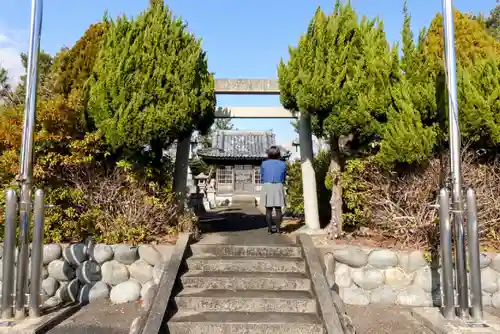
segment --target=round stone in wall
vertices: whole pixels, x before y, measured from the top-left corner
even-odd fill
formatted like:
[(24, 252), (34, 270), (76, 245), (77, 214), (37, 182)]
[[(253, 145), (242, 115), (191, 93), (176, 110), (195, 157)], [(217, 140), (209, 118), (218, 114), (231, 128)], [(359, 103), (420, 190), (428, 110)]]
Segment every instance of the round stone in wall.
[(102, 277), (102, 281), (112, 286), (117, 285), (128, 280), (129, 278), (129, 272), (126, 266), (116, 260), (112, 260), (102, 264), (101, 269)]
[(51, 308), (51, 307), (55, 307), (61, 304), (62, 302), (58, 297), (54, 296), (52, 296), (45, 301), (44, 306)]
[(79, 244), (74, 244), (70, 245), (63, 250), (63, 257), (67, 262), (73, 266), (78, 266), (88, 259), (87, 251), (87, 247), (86, 245), (82, 243), (77, 243)]
[(339, 289), (339, 294), (345, 304), (354, 305), (358, 305), (362, 306), (369, 305), (370, 301), (370, 293), (359, 288), (355, 286), (348, 288), (343, 288)]
[(398, 267), (393, 267), (395, 268), (389, 268), (385, 270), (385, 283), (394, 287), (395, 288), (402, 288), (410, 285), (413, 281), (415, 274), (413, 273), (408, 273)]
[(140, 298), (141, 287), (140, 283), (134, 280), (129, 280), (112, 287), (110, 294), (110, 298), (111, 302), (115, 304), (119, 304), (136, 301)]
[(92, 248), (90, 256), (91, 258), (100, 264), (112, 260), (114, 256), (114, 252), (112, 247), (108, 245), (104, 244), (97, 244), (92, 247)]
[(124, 245), (120, 244), (121, 245), (116, 245), (114, 248), (114, 259), (123, 264), (129, 265), (133, 263), (137, 260), (138, 260), (138, 251), (137, 247), (128, 245)]
[(358, 268), (363, 267), (367, 264), (368, 256), (365, 251), (364, 251), (358, 247), (347, 247), (343, 248), (340, 248), (333, 251), (334, 256), (336, 261), (347, 265), (351, 267)]
[(440, 275), (436, 269), (432, 269), (428, 266), (420, 268), (416, 271), (414, 279), (413, 284), (423, 289), (424, 291), (429, 293), (436, 289), (440, 286)]
[(160, 253), (154, 246), (150, 245), (140, 245), (138, 249), (139, 258), (147, 263), (152, 266), (154, 266), (162, 262), (162, 257)]
[(137, 260), (137, 261), (130, 265), (128, 269), (131, 277), (135, 279), (142, 284), (147, 283), (147, 282), (152, 280), (153, 278), (153, 267), (150, 265), (145, 261), (141, 259)]
[(78, 280), (74, 278), (74, 280), (65, 283), (61, 285), (59, 289), (56, 292), (55, 296), (64, 302), (75, 302), (77, 299), (80, 288), (80, 284)]
[(489, 267), (500, 273), (500, 254), (494, 254), (496, 255), (492, 255), (490, 265), (489, 263)]
[(480, 253), (480, 267), (481, 269), (485, 268), (489, 266), (491, 262), (491, 258), (486, 254), (484, 253)]
[(68, 281), (74, 278), (75, 276), (75, 270), (70, 266), (68, 262), (61, 260), (55, 260), (50, 263), (49, 264), (47, 269), (50, 277), (54, 277), (56, 280), (61, 281)]
[(426, 307), (432, 306), (432, 297), (430, 293), (425, 292), (422, 288), (415, 286), (409, 286), (399, 291), (397, 298), (397, 304), (403, 306)]
[(417, 251), (405, 252), (403, 251), (398, 253), (399, 262), (399, 266), (407, 273), (412, 273), (422, 267), (426, 266), (428, 263), (424, 256), (424, 253), (421, 251), (415, 250)]
[(42, 281), (42, 285), (41, 286), (42, 290), (46, 293), (48, 297), (50, 297), (54, 296), (56, 292), (60, 285), (58, 281), (53, 277), (48, 277)]
[(47, 244), (43, 245), (43, 264), (46, 265), (53, 261), (61, 258), (62, 253), (62, 249), (60, 245), (58, 244)]
[(351, 272), (351, 276), (355, 284), (364, 290), (372, 290), (380, 286), (384, 283), (385, 277), (383, 271), (379, 269), (369, 268), (361, 268), (359, 269), (353, 269)]
[(500, 291), (498, 291), (493, 294), (492, 293), (491, 300), (491, 304), (496, 308), (500, 308)]
[(87, 284), (99, 281), (103, 278), (102, 277), (101, 266), (95, 261), (89, 260), (84, 262), (78, 267), (76, 271), (76, 275), (79, 280), (82, 284)]
[(151, 286), (155, 285), (154, 282), (150, 281), (148, 282), (147, 282), (143, 284), (142, 283), (141, 291), (140, 295), (142, 299), (144, 297), (147, 291)]
[(384, 269), (397, 266), (398, 262), (398, 258), (396, 252), (386, 249), (381, 249), (379, 250), (375, 250), (370, 253), (368, 257), (368, 264), (376, 268), (380, 269)]
[(95, 282), (97, 283), (86, 284), (81, 288), (78, 297), (79, 302), (84, 304), (91, 303), (97, 300), (104, 299), (109, 297), (109, 287), (106, 283), (102, 282)]
[(497, 292), (499, 287), (497, 282), (498, 278), (498, 273), (494, 270), (490, 268), (485, 268), (481, 270), (481, 286), (483, 291), (489, 293), (493, 293)]

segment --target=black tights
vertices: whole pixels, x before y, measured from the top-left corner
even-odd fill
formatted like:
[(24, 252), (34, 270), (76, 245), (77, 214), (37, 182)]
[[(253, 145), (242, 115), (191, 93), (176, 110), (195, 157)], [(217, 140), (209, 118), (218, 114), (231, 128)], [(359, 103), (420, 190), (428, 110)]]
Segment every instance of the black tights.
[(280, 226), (282, 219), (282, 214), (281, 207), (266, 207), (266, 219), (268, 226), (268, 230), (271, 231), (273, 223), (272, 212), (273, 214), (273, 209), (275, 210), (277, 219), (276, 225), (276, 229), (279, 234), (280, 230)]

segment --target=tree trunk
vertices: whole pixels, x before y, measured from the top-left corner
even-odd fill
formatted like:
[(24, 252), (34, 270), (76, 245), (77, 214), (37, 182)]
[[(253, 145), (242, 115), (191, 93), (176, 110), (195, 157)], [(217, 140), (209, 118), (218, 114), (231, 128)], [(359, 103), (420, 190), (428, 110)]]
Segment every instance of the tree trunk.
[(342, 219), (343, 209), (341, 175), (344, 164), (344, 157), (339, 147), (339, 138), (330, 138), (330, 151), (331, 157), (328, 174), (331, 179), (332, 190), (330, 201), (331, 213), (331, 217), (329, 225), (327, 229), (330, 238), (338, 238), (342, 236), (343, 232)]

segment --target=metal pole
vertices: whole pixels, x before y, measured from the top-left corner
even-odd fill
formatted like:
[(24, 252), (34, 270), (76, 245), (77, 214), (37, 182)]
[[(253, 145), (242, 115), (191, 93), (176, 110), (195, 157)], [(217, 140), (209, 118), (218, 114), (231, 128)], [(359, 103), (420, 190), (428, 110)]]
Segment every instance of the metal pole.
[(29, 315), (32, 317), (40, 317), (41, 295), (43, 248), (44, 222), (45, 214), (44, 191), (40, 189), (36, 191), (34, 201), (34, 226), (32, 246), (31, 257), (31, 275), (30, 288), (29, 311)]
[(477, 219), (476, 196), (473, 189), (469, 188), (467, 191), (467, 203), (468, 243), (470, 275), (471, 295), (471, 314), (474, 321), (479, 321), (483, 320), (482, 290), (481, 283), (480, 255), (478, 235), (478, 223)]
[(38, 62), (39, 56), (43, 9), (43, 0), (32, 0), (32, 9), (29, 54), (26, 81), (26, 91), (23, 134), (23, 139), (21, 151), (20, 181), (21, 186), (19, 212), (20, 216), (20, 227), (19, 244), (20, 250), (17, 265), (16, 295), (15, 314), (16, 319), (21, 319), (25, 317), (25, 306), (27, 281), (29, 233), (31, 209), (33, 162), (33, 152), (36, 105), (36, 100), (38, 72)]
[(2, 312), (2, 319), (8, 319), (13, 317), (13, 303), (14, 281), (15, 243), (15, 238), (17, 215), (17, 193), (13, 190), (7, 190), (6, 193), (5, 218), (4, 235), (3, 271), (2, 300), (1, 308)]
[(454, 20), (452, 0), (443, 0), (443, 12), (444, 28), (446, 73), (448, 94), (449, 111), (450, 153), (450, 161), (452, 181), (452, 203), (453, 221), (456, 234), (455, 238), (457, 283), (459, 310), (459, 316), (462, 318), (468, 315), (468, 296), (467, 277), (465, 257), (465, 246), (463, 220), (463, 199), (461, 185), (460, 147), (461, 145), (458, 114), (457, 81), (456, 74), (456, 61), (454, 31)]
[(442, 262), (442, 272), (443, 294), (443, 314), (445, 319), (449, 320), (453, 319), (455, 314), (454, 303), (453, 278), (452, 246), (452, 236), (450, 220), (450, 214), (449, 191), (446, 189), (441, 189), (439, 196), (439, 215), (440, 237), (440, 243)]

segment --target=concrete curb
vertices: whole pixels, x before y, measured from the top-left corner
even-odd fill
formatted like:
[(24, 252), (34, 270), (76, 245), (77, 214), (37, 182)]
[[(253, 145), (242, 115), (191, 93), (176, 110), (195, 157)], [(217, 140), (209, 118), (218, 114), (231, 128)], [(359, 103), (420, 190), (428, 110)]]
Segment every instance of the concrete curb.
[(302, 234), (297, 237), (298, 242), (301, 246), (304, 256), (307, 270), (311, 280), (313, 291), (316, 296), (320, 315), (323, 321), (327, 334), (343, 334), (344, 330), (327, 282), (321, 262), (310, 236)]
[(184, 233), (179, 236), (169, 262), (166, 264), (166, 268), (161, 277), (150, 307), (143, 316), (135, 319), (132, 324), (130, 329), (130, 333), (143, 334), (156, 334), (161, 332), (162, 327), (164, 324), (164, 319), (170, 299), (177, 277), (181, 265), (192, 237), (191, 233)]

